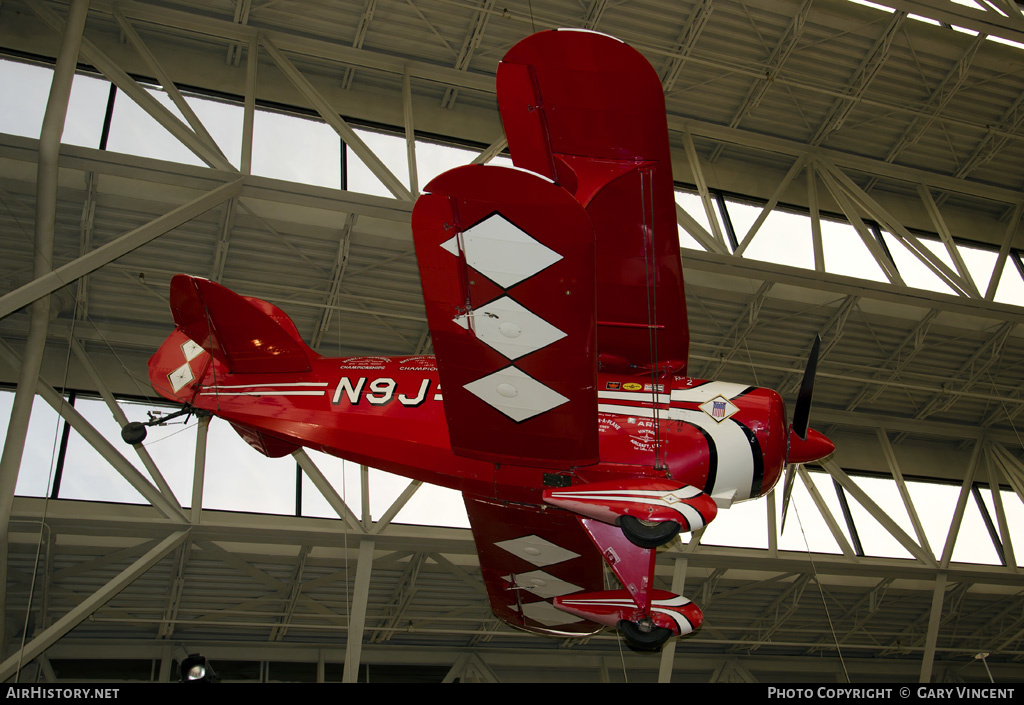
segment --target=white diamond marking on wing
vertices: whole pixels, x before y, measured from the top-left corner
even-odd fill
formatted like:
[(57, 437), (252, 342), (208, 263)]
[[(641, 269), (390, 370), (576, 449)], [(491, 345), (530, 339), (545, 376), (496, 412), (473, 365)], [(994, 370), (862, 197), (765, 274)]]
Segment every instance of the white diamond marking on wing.
[(204, 352), (202, 347), (190, 339), (181, 345), (181, 348), (185, 357), (186, 361), (190, 361)]
[[(476, 270), (502, 287), (507, 289), (538, 273), (552, 264), (562, 259), (561, 255), (544, 245), (497, 213), (462, 231), (461, 235), (467, 263)], [(441, 244), (442, 248), (458, 257), (458, 235)]]
[(175, 393), (176, 393), (195, 378), (188, 362), (186, 362), (167, 376)]
[(557, 407), (570, 400), (514, 367), (509, 367), (493, 373), (464, 386), (465, 389), (510, 418), (518, 423)]
[(541, 624), (549, 627), (558, 625), (576, 623), (584, 620), (557, 609), (550, 603), (546, 601), (527, 603), (522, 606), (522, 614), (527, 617)]
[(527, 573), (504, 576), (505, 580), (538, 596), (547, 599), (557, 596), (566, 595), (580, 591), (582, 588), (569, 582), (562, 580), (543, 571), (539, 570)]
[[(566, 334), (508, 296), (503, 296), (475, 310), (468, 316), (460, 316), (452, 320), (464, 328), (471, 328), (479, 339), (511, 360), (520, 358), (564, 338)], [(472, 319), (469, 327), (470, 315)]]
[(520, 558), (540, 567), (556, 564), (579, 556), (579, 554), (563, 548), (535, 535), (531, 535), (494, 543), (494, 544)]

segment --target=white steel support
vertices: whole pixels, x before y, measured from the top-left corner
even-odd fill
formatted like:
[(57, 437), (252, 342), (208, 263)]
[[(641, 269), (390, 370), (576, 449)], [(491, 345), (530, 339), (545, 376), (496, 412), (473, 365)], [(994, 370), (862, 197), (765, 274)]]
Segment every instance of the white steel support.
[(806, 155), (797, 158), (797, 159), (780, 182), (771, 196), (739, 244), (734, 254), (741, 256), (767, 218), (776, 207), (780, 199), (794, 179), (803, 169), (807, 161)]
[(349, 619), (342, 683), (357, 683), (369, 594), (369, 588), (374, 552), (374, 539), (365, 538), (360, 541), (356, 571), (356, 575)]
[[(89, 6), (88, 0), (73, 0), (70, 6), (41, 129), (39, 144), (36, 187), (35, 238), (34, 246), (33, 275), (37, 280), (51, 272), (57, 204), (58, 166), (60, 147), (74, 74)], [(0, 539), (6, 539), (13, 497), (22, 460), (33, 400), (36, 392), (49, 323), (50, 305), (49, 298), (44, 296), (26, 301), (23, 305), (32, 303), (28, 336), (20, 369), (19, 379), (0, 463)]]
[(1010, 216), (989, 285), (985, 295), (986, 301), (993, 301), (998, 288), (1002, 273), (1005, 268), (1011, 245), (1014, 240), (1024, 212), (1024, 204), (1018, 203)]
[(834, 460), (826, 459), (821, 464), (824, 469), (884, 528), (914, 557), (928, 565), (936, 565), (935, 559), (930, 550), (925, 550), (906, 534), (870, 497), (867, 493), (856, 484)]
[(712, 234), (722, 249), (721, 251), (728, 251), (728, 249), (708, 187), (692, 137), (689, 130), (683, 129), (682, 140), (685, 152), (698, 192), (703, 204), (705, 212), (712, 229)]
[(402, 81), (402, 88), (403, 110), (408, 168), (410, 191), (414, 194), (419, 194), (419, 189), (416, 156), (416, 145), (414, 121), (414, 114), (412, 102), (411, 78), (408, 71), (404, 71)]
[[(210, 147), (188, 126), (180, 121), (172, 112), (165, 107), (142, 86), (133, 79), (108, 56), (88, 40), (83, 39), (81, 49), (83, 57), (103, 73), (107, 78), (136, 103), (185, 146), (209, 166), (230, 171), (235, 170), (218, 150)], [(37, 0), (26, 0), (36, 14), (46, 23), (55, 28), (59, 27), (59, 19), (54, 12)]]
[(231, 169), (229, 161), (196, 114), (177, 88), (173, 80), (144, 42), (130, 21), (129, 22), (115, 5), (113, 12), (115, 20), (127, 39), (143, 59), (158, 80), (172, 102), (185, 118), (197, 138), (211, 154), (219, 155), (219, 161), (212, 166)]
[(37, 275), (35, 279), (0, 298), (0, 319), (22, 307), (42, 298), (62, 287), (140, 247), (239, 194), (242, 188), (243, 179), (237, 179), (224, 184), (152, 221), (129, 232), (79, 258), (45, 274)]
[(817, 170), (813, 159), (807, 162), (806, 179), (811, 229), (815, 268), (815, 272), (825, 272), (825, 267), (820, 210), (818, 197), (817, 178)]
[(980, 299), (981, 295), (953, 239), (952, 233), (945, 221), (929, 189), (922, 184), (918, 184), (918, 192), (935, 228), (947, 250), (959, 274), (967, 288), (969, 295)]
[(310, 103), (324, 121), (334, 129), (345, 144), (364, 162), (367, 167), (398, 200), (413, 201), (414, 196), (363, 141), (312, 84), (307, 80), (268, 35), (260, 34), (260, 42), (278, 67), (295, 87)]
[[(122, 455), (118, 452), (109, 440), (98, 431), (76, 410), (65, 402), (64, 397), (41, 378), (38, 378), (36, 392), (119, 473), (148, 501), (162, 514), (176, 524), (185, 524), (186, 520), (180, 509), (176, 507), (177, 503), (169, 500), (156, 488)], [(16, 368), (19, 363), (19, 357), (4, 341), (0, 341), (0, 357)]]
[(856, 555), (845, 535), (818, 491), (803, 464), (795, 466), (796, 470), (813, 500), (820, 514), (825, 521), (829, 529), (846, 559), (854, 559)]
[(292, 453), (292, 455), (309, 478), (335, 511), (346, 523), (352, 529), (361, 533), (364, 531), (361, 523), (306, 452), (304, 449), (300, 448)]
[[(86, 352), (79, 341), (72, 337), (71, 344), (73, 351), (89, 375), (118, 425), (121, 429), (129, 422), (127, 417), (116, 401)], [(181, 510), (180, 503), (144, 445), (140, 443), (132, 445), (159, 490), (177, 509)]]
[(929, 615), (925, 646), (919, 682), (924, 683), (931, 682), (931, 678), (941, 617), (947, 578), (945, 572), (938, 572), (936, 576), (933, 589), (931, 609)]
[(248, 43), (246, 68), (242, 134), (241, 157), (240, 165), (242, 174), (251, 174), (255, 107), (256, 84), (258, 69), (259, 43), (257, 37), (253, 36)]
[(212, 417), (205, 416), (200, 418), (197, 427), (197, 433), (195, 450), (193, 479), (191, 503), (190, 520), (193, 525), (201, 523), (205, 476), (205, 467), (209, 424)]
[(0, 666), (0, 681), (5, 681), (12, 676), (25, 664), (44, 652), (59, 639), (102, 606), (163, 558), (183, 541), (190, 534), (186, 529), (174, 532), (141, 557), (52, 625), (3, 662)]
[(400, 495), (373, 526), (370, 532), (372, 534), (378, 534), (388, 525), (411, 498), (422, 484), (422, 481), (415, 480), (410, 482)]
[(956, 506), (950, 522), (950, 527), (940, 561), (940, 568), (944, 570), (948, 568), (951, 561), (953, 551), (973, 484), (985, 441), (979, 439), (975, 444), (964, 478)]
[[(671, 683), (677, 640), (671, 638), (668, 643), (663, 647), (659, 666), (658, 683)], [(671, 591), (678, 595), (682, 595), (684, 591), (688, 560), (684, 557), (675, 557), (673, 561), (673, 573), (671, 585)]]
[(995, 453), (994, 447), (990, 444), (986, 448), (986, 456), (989, 479), (989, 487), (992, 497), (993, 507), (995, 512), (1002, 552), (1001, 558), (1007, 567), (1012, 568), (1016, 566), (1016, 561), (1012, 541), (999, 484), (999, 470), (1001, 466)]
[[(728, 250), (722, 242), (717, 239), (710, 233), (684, 209), (677, 202), (676, 207), (676, 215), (677, 223), (707, 251), (725, 255), (729, 254)], [(711, 222), (715, 223), (717, 222), (714, 218)]]
[(894, 450), (884, 429), (877, 429), (876, 432), (883, 454), (895, 481), (896, 485), (913, 526), (922, 550), (930, 562), (934, 563), (935, 557), (928, 541), (927, 536), (913, 503), (898, 463), (896, 459)]

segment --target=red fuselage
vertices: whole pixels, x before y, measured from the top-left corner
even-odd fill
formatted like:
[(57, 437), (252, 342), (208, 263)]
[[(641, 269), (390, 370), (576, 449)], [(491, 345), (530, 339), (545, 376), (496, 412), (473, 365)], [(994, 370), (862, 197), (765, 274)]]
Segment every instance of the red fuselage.
[[(758, 497), (776, 484), (786, 457), (788, 432), (784, 402), (773, 390), (664, 374), (656, 383), (651, 377), (599, 374), (598, 409), (600, 464), (564, 471), (475, 460), (453, 454), (435, 361), (432, 356), (398, 357), (320, 358), (312, 361), (312, 369), (306, 373), (232, 374), (204, 353), (190, 362), (196, 379), (171, 395), (166, 380), (179, 360), (151, 366), (154, 386), (172, 400), (189, 402), (231, 422), (254, 447), (270, 455), (285, 455), (299, 445), (396, 474), (480, 496), (538, 504), (546, 487), (629, 477), (667, 477), (702, 490), (725, 503)], [(167, 350), (179, 347), (169, 339)]]

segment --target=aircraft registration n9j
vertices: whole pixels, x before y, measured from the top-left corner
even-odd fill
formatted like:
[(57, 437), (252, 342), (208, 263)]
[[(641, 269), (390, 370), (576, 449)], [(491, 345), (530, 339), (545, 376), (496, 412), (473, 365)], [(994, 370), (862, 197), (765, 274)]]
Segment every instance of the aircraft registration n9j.
[[(611, 626), (636, 650), (657, 650), (670, 636), (688, 634), (702, 625), (702, 611), (686, 598), (654, 587), (655, 551), (680, 533), (706, 527), (720, 507), (764, 495), (775, 486), (785, 465), (820, 460), (835, 449), (824, 436), (808, 429), (813, 353), (792, 425), (778, 392), (734, 383), (693, 379), (686, 374), (689, 340), (663, 92), (655, 71), (638, 52), (612, 37), (588, 31), (552, 30), (526, 37), (507, 53), (497, 70), (498, 104), (515, 168), (469, 164), (434, 178), (413, 208), (412, 226), (434, 356), (325, 358), (308, 347), (287, 315), (272, 303), (240, 295), (205, 279), (178, 274), (171, 282), (170, 303), (177, 328), (149, 362), (151, 383), (166, 398), (226, 419), (256, 450), (275, 458), (305, 447), (463, 493), (492, 610), (515, 628), (556, 636), (583, 636)], [(622, 585), (606, 590), (604, 565)], [(124, 435), (137, 441), (142, 424), (133, 424)]]

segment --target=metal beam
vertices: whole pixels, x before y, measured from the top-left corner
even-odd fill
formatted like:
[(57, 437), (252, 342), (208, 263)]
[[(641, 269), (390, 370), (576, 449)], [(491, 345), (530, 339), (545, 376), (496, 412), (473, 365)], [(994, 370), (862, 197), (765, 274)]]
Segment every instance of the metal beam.
[(36, 277), (33, 281), (18, 288), (0, 298), (0, 318), (4, 318), (20, 308), (41, 298), (132, 251), (217, 206), (240, 193), (244, 179), (235, 179), (177, 208), (145, 225), (139, 227), (92, 251), (46, 274)]
[[(33, 249), (33, 276), (38, 279), (52, 272), (59, 169), (60, 144), (66, 118), (71, 89), (89, 7), (89, 0), (73, 0), (69, 8), (43, 119), (38, 146), (35, 221)], [(39, 296), (24, 302), (33, 304), (30, 314), (29, 330), (21, 366), (13, 365), (19, 370), (18, 385), (13, 403), (0, 462), (0, 542), (5, 546), (11, 507), (23, 456), (34, 397), (40, 381), (39, 377), (49, 324), (50, 302), (48, 297)], [(0, 587), (0, 610), (5, 610), (6, 584)], [(0, 628), (0, 639), (5, 637), (4, 630)], [(6, 551), (0, 557), (6, 559)]]
[(349, 618), (349, 626), (346, 637), (346, 647), (342, 683), (357, 683), (361, 655), (363, 635), (365, 625), (374, 550), (374, 538), (360, 539), (355, 581)]
[(364, 163), (374, 176), (378, 178), (391, 193), (399, 200), (410, 201), (414, 200), (413, 195), (364, 142), (321, 94), (295, 66), (292, 62), (267, 34), (260, 34), (260, 42), (279, 68), (305, 99), (309, 101), (323, 120), (335, 130), (341, 139)]
[(16, 673), (25, 664), (44, 652), (59, 639), (92, 614), (163, 558), (186, 538), (189, 532), (184, 530), (174, 532), (74, 608), (7, 659), (0, 666), (0, 681), (5, 681)]

